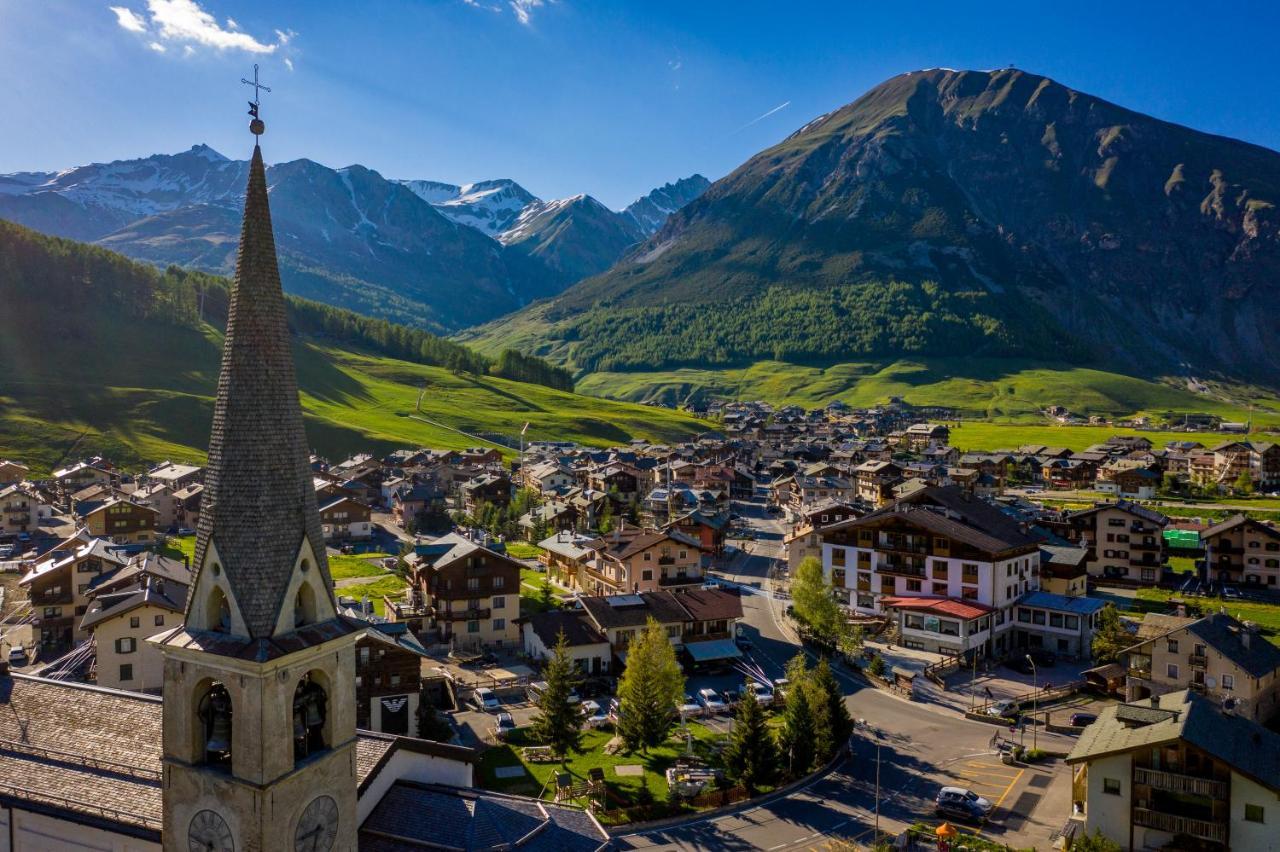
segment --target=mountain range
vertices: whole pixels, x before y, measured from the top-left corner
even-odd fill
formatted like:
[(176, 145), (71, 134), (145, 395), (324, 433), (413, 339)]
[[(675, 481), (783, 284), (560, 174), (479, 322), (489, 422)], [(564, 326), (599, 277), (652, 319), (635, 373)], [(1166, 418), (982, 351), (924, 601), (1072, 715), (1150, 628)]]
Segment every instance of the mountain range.
[[(335, 170), (306, 159), (270, 166), (268, 176), (283, 281), (288, 292), (371, 315), (434, 330), (452, 330), (488, 320), (560, 291), (582, 277), (604, 271), (630, 247), (660, 226), (674, 199), (692, 197), (709, 183), (701, 175), (659, 188), (624, 211), (613, 211), (586, 195), (545, 203), (511, 180), (495, 180), (460, 186), (421, 180), (394, 181), (360, 165)], [(97, 243), (133, 258), (159, 265), (177, 265), (225, 275), (233, 266), (248, 161), (230, 160), (203, 144), (178, 154), (84, 166), (60, 172), (0, 175), (0, 217), (53, 235)]]
[(461, 336), (484, 348), (503, 341), (586, 372), (740, 367), (768, 359), (808, 365), (900, 357), (970, 357), (1068, 362), (1137, 375), (1218, 375), (1278, 384), (1280, 324), (1280, 154), (1265, 148), (1164, 122), (1021, 70), (963, 71), (935, 69), (896, 76), (843, 107), (818, 117), (710, 186), (608, 270), (551, 298)]

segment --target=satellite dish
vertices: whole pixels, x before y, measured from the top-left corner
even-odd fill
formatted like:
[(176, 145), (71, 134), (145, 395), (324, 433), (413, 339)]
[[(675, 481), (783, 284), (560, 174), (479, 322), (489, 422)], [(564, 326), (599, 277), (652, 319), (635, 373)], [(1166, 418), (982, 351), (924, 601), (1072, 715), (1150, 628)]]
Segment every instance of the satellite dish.
[(1205, 681), (1205, 685), (1209, 688), (1216, 688), (1217, 684), (1216, 682), (1216, 678), (1212, 676), (1206, 676)]

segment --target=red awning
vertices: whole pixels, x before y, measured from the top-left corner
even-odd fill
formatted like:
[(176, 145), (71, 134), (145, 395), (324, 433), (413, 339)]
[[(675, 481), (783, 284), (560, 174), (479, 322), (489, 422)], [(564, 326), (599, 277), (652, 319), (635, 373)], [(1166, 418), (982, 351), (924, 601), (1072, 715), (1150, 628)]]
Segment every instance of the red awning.
[(994, 612), (994, 608), (972, 601), (941, 597), (883, 597), (879, 603), (886, 608), (919, 611), (965, 619), (974, 619)]

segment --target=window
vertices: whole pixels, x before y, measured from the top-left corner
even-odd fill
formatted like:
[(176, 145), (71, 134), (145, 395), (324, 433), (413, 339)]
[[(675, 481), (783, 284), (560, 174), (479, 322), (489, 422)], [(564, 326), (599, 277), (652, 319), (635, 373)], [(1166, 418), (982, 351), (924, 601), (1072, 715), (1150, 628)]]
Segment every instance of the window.
[(154, 616), (154, 626), (163, 626), (165, 622), (165, 616), (162, 614), (158, 614)]
[(122, 654), (127, 653), (133, 653), (136, 649), (136, 639), (132, 637), (124, 637), (115, 640), (115, 651)]
[(121, 664), (119, 672), (119, 678), (121, 682), (133, 680), (133, 668), (132, 664)]
[(679, 558), (683, 560), (687, 558), (687, 551), (683, 549), (679, 551)]
[(500, 631), (505, 629), (505, 619), (499, 618), (495, 618), (492, 625), (494, 631)]
[(390, 676), (390, 686), (396, 686), (400, 685), (401, 681), (401, 675), (392, 673)]
[(652, 561), (652, 553), (647, 551), (643, 555), (643, 561)]
[(1064, 619), (1064, 624), (1067, 630), (1077, 630), (1079, 626), (1079, 620), (1078, 616), (1070, 615), (1066, 615)]
[(911, 579), (907, 581), (906, 587), (908, 591), (918, 592), (922, 590), (922, 584), (920, 580)]
[(1222, 689), (1225, 691), (1232, 691), (1234, 688), (1234, 676), (1229, 674), (1224, 674), (1221, 678)]
[(1032, 615), (1032, 623), (1038, 625), (1045, 625), (1046, 616), (1045, 612), (1040, 610), (1033, 610)]
[(1031, 619), (1031, 611), (1028, 609), (1020, 607), (1018, 610), (1018, 620), (1025, 623), (1029, 623)]
[(1168, 653), (1174, 654), (1178, 654), (1178, 640), (1174, 639), (1169, 639), (1167, 643), (1167, 647)]
[(668, 639), (676, 639), (680, 638), (681, 632), (681, 626), (670, 625), (666, 627), (666, 632)]
[(1177, 664), (1167, 664), (1167, 676), (1172, 679), (1177, 679), (1179, 676), (1179, 669)]
[(1063, 627), (1063, 615), (1060, 613), (1049, 613), (1049, 626), (1057, 628)]
[(1103, 792), (1112, 795), (1120, 795), (1121, 793), (1120, 779), (1107, 778), (1103, 778)]
[(494, 576), (492, 579), (492, 588), (497, 589), (504, 588), (505, 584), (505, 577), (501, 576)]
[(467, 622), (467, 633), (478, 633), (480, 630), (480, 625), (479, 621), (472, 620)]
[(358, 649), (358, 661), (361, 666), (368, 666), (370, 659), (370, 649), (367, 647), (362, 647)]
[(479, 590), (479, 577), (471, 577), (467, 579), (467, 590)]
[(1244, 817), (1245, 821), (1260, 823), (1264, 823), (1264, 807), (1260, 805), (1249, 804), (1245, 804), (1244, 813)]
[(140, 616), (134, 616), (130, 618), (130, 628), (136, 628), (140, 627)]
[(505, 609), (505, 596), (494, 596), (492, 599), (492, 609)]

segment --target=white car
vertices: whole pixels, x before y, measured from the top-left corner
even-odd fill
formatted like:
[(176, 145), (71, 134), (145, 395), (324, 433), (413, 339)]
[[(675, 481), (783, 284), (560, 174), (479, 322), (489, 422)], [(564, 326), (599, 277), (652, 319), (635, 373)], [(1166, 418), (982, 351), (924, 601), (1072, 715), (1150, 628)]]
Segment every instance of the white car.
[(516, 727), (513, 717), (510, 713), (503, 712), (498, 714), (494, 728), (494, 732), (497, 739), (502, 740), (513, 731)]
[(486, 712), (492, 712), (496, 711), (501, 707), (501, 703), (492, 689), (481, 687), (476, 689), (472, 699), (474, 705), (480, 710)]
[(774, 692), (770, 687), (755, 681), (751, 681), (746, 686), (746, 690), (752, 694), (759, 705), (765, 707), (769, 706), (773, 703), (774, 697)]
[(1018, 703), (1012, 700), (1001, 700), (995, 702), (985, 709), (986, 714), (995, 717), (1006, 717), (1014, 715), (1018, 707)]
[(679, 715), (682, 720), (692, 717), (702, 716), (704, 711), (702, 706), (696, 701), (692, 695), (686, 693), (681, 704), (677, 709)]
[(705, 688), (698, 691), (697, 695), (697, 699), (700, 705), (709, 713), (713, 714), (722, 713), (727, 710), (727, 706), (714, 688)]
[(610, 715), (599, 703), (593, 700), (588, 700), (581, 703), (581, 709), (584, 719), (584, 725), (588, 728), (596, 728), (610, 721)]

